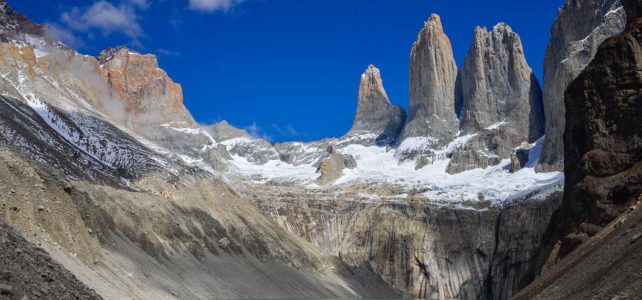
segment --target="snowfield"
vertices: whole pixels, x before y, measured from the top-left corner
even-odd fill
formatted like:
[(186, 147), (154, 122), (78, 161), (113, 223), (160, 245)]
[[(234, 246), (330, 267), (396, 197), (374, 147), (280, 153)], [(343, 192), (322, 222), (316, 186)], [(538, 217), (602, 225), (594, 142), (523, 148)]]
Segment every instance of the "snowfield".
[[(529, 160), (524, 168), (514, 173), (510, 172), (510, 160), (504, 160), (498, 165), (482, 169), (472, 170), (453, 175), (447, 173), (446, 169), (450, 161), (446, 154), (472, 137), (472, 134), (458, 138), (442, 150), (436, 151), (436, 159), (434, 163), (419, 170), (415, 170), (415, 161), (398, 162), (395, 149), (387, 149), (383, 147), (352, 144), (338, 150), (340, 153), (352, 155), (357, 162), (357, 169), (344, 169), (342, 177), (329, 188), (337, 188), (354, 183), (375, 184), (389, 183), (402, 186), (409, 190), (414, 189), (422, 191), (421, 195), (436, 203), (457, 204), (468, 201), (489, 201), (493, 205), (500, 205), (510, 202), (518, 196), (545, 190), (551, 191), (561, 189), (564, 177), (562, 172), (536, 173), (534, 168), (540, 155), (543, 138), (531, 145), (532, 149), (529, 155)], [(236, 170), (251, 178), (257, 183), (264, 183), (268, 181), (286, 181), (297, 180), (309, 189), (324, 189), (317, 184), (315, 179), (319, 177), (315, 167), (310, 164), (295, 166), (275, 159), (263, 165), (256, 165), (239, 156), (234, 156), (231, 162)], [(421, 147), (421, 141), (413, 140), (401, 145), (404, 149)], [(366, 198), (377, 198), (372, 195), (362, 195)]]

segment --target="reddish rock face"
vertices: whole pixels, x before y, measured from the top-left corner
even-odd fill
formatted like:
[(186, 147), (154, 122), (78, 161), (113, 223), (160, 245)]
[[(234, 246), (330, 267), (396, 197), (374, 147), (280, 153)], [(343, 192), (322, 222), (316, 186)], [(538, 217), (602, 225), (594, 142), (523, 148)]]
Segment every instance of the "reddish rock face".
[(444, 32), (440, 17), (433, 13), (419, 33), (410, 53), (410, 94), (408, 116), (406, 124), (403, 130), (401, 140), (411, 137), (430, 137), (436, 140), (435, 146), (444, 146), (456, 136), (459, 126), (456, 114), (456, 104), (459, 100), (456, 91), (456, 86), (458, 70), (453, 55), (452, 47), (449, 39)]
[(126, 109), (137, 129), (142, 125), (158, 125), (171, 122), (183, 122), (190, 126), (195, 123), (183, 104), (182, 88), (169, 77), (166, 72), (159, 68), (157, 58), (150, 54), (143, 55), (122, 47), (103, 51), (98, 58), (98, 72), (111, 87), (116, 95), (111, 96), (127, 101)]

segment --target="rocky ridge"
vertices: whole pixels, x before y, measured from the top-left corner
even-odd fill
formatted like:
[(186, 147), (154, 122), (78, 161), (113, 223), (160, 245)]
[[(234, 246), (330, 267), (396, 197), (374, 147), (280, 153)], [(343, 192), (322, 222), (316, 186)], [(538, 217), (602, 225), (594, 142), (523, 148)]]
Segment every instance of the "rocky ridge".
[(593, 0), (587, 1), (567, 0), (558, 13), (556, 20), (551, 29), (551, 36), (546, 52), (543, 75), (543, 98), (546, 117), (546, 136), (538, 171), (546, 172), (562, 170), (564, 165), (563, 135), (565, 118), (564, 93), (568, 86), (592, 60), (600, 44), (606, 39), (624, 30), (626, 16), (619, 0)]
[[(368, 107), (391, 107), (375, 68), (367, 69), (356, 115), (365, 131), (315, 142), (272, 144), (222, 122), (208, 128), (195, 124), (182, 104), (180, 89), (158, 66), (156, 58), (121, 48), (105, 51), (99, 59), (59, 52), (40, 53), (37, 46), (18, 47), (10, 42), (0, 45), (1, 93), (2, 116), (0, 122), (0, 193), (11, 196), (0, 199), (0, 217), (35, 243), (40, 243), (60, 262), (106, 298), (294, 298), (397, 297), (401, 294), (430, 299), (507, 299), (534, 278), (548, 233), (548, 224), (560, 202), (559, 176), (531, 174), (536, 153), (528, 153), (524, 169), (508, 173), (509, 166), (490, 161), (488, 170), (475, 170), (457, 176), (444, 173), (448, 163), (466, 147), (510, 153), (518, 146), (525, 149), (538, 145), (521, 146), (506, 142), (512, 134), (498, 122), (457, 137), (458, 122), (455, 116), (461, 101), (452, 50), (436, 14), (425, 25), (412, 52), (415, 95), (421, 98), (415, 108), (445, 117), (439, 120), (420, 115), (408, 129), (413, 137), (405, 140), (411, 157), (416, 162), (402, 162), (401, 145), (372, 146), (383, 126), (370, 113)], [(342, 175), (353, 179), (319, 188), (317, 169), (332, 182)], [(418, 128), (426, 119), (437, 124), (434, 128)], [(430, 66), (440, 70), (439, 77), (429, 77)], [(487, 175), (504, 180), (488, 186)], [(311, 170), (314, 177), (301, 179), (300, 174)], [(445, 105), (438, 108), (424, 93)], [(275, 173), (289, 180), (261, 176)], [(152, 95), (160, 101), (154, 104), (147, 95)], [(394, 116), (385, 123), (397, 124)], [(482, 160), (474, 157), (471, 166)]]

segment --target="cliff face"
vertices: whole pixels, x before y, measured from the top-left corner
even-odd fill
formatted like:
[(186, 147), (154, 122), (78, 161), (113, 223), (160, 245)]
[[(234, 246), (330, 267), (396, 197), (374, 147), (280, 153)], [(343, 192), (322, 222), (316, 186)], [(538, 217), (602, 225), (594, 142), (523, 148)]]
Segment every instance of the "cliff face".
[(254, 198), (257, 204), (266, 215), (271, 217), (282, 227), (338, 257), (346, 264), (354, 269), (371, 268), (386, 282), (398, 289), (416, 298), (435, 299), (507, 299), (533, 279), (539, 251), (549, 220), (561, 202), (561, 192), (556, 192), (525, 197), (525, 202), (499, 209), (476, 210), (434, 206), (427, 204), (410, 203), (366, 202), (335, 200), (313, 200), (319, 196), (308, 194), (299, 194), (294, 190), (276, 190), (271, 194), (265, 194), (270, 189), (264, 189), (260, 197)]
[(457, 78), (457, 67), (453, 55), (451, 43), (443, 30), (440, 17), (434, 13), (417, 36), (417, 40), (413, 45), (410, 57), (410, 93), (408, 118), (400, 140), (411, 137), (430, 137), (435, 147), (439, 147), (444, 145), (454, 138), (458, 131), (458, 123), (455, 109), (457, 100), (456, 86)]
[(567, 87), (592, 60), (600, 44), (606, 39), (622, 31), (625, 24), (625, 13), (622, 8), (619, 0), (588, 0), (584, 1), (572, 0), (567, 0), (558, 13), (557, 19), (551, 29), (551, 37), (547, 48), (544, 65), (543, 90), (543, 98), (546, 117), (546, 136), (541, 158), (537, 170), (545, 172), (562, 170), (564, 163), (564, 151), (562, 135), (564, 131), (565, 116), (564, 93)]
[(181, 86), (173, 82), (165, 72), (159, 68), (157, 58), (150, 54), (142, 55), (120, 46), (120, 48), (104, 50), (98, 57), (99, 66), (98, 70), (100, 74), (108, 83), (112, 87), (116, 97), (126, 101), (126, 110), (129, 115), (128, 124), (135, 129), (145, 128), (151, 125), (156, 127), (166, 123), (175, 122), (183, 122), (189, 126), (195, 123), (188, 111), (184, 106)]
[(564, 206), (566, 216), (577, 222), (586, 222), (602, 226), (611, 221), (620, 214), (629, 202), (636, 200), (642, 191), (642, 91), (642, 27), (635, 9), (640, 6), (634, 0), (627, 8), (629, 23), (623, 34), (607, 40), (600, 46), (594, 59), (569, 87), (565, 93), (566, 115), (566, 129), (564, 134), (565, 156), (566, 192)]
[(402, 107), (392, 105), (383, 86), (380, 70), (371, 64), (361, 77), (360, 84), (357, 110), (352, 127), (348, 135), (371, 134), (376, 135), (376, 143), (381, 144), (391, 144), (395, 142), (402, 128), (405, 121), (405, 112)]
[(509, 158), (511, 150), (524, 142), (532, 143), (542, 136), (544, 131), (544, 120), (540, 87), (538, 82), (526, 61), (520, 37), (506, 24), (500, 23), (489, 32), (484, 28), (476, 28), (472, 45), (464, 62), (461, 72), (462, 92), (463, 100), (461, 129), (464, 134), (476, 134), (468, 142), (457, 149), (448, 168), (448, 172), (455, 173), (476, 168), (483, 168), (497, 164), (503, 159)]
[(642, 210), (640, 206), (642, 198), (642, 85), (642, 0), (622, 1), (627, 17), (627, 25), (623, 33), (605, 40), (598, 48), (594, 58), (569, 86), (565, 93), (564, 167), (565, 177), (565, 188), (562, 206), (551, 224), (542, 261), (546, 261), (541, 277), (521, 292), (516, 299), (569, 299), (604, 298), (635, 298), (642, 290), (642, 276), (639, 271), (640, 259), (639, 254), (642, 247)]

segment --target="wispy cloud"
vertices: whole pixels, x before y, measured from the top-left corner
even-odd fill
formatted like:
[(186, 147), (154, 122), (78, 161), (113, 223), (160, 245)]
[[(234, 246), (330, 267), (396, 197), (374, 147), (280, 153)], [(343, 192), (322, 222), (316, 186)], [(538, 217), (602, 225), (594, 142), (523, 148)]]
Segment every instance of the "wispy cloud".
[(189, 0), (189, 7), (190, 9), (202, 12), (227, 11), (236, 6), (244, 2), (246, 0)]
[(130, 0), (130, 3), (135, 6), (142, 9), (146, 9), (150, 7), (150, 3), (146, 0)]
[(71, 30), (62, 27), (56, 24), (52, 23), (46, 23), (45, 28), (48, 34), (54, 37), (65, 44), (73, 48), (79, 48), (83, 46), (83, 42), (78, 38), (74, 34)]
[(300, 137), (305, 136), (305, 134), (296, 130), (293, 126), (289, 124), (282, 127), (275, 124), (272, 124), (272, 129), (273, 127), (274, 131), (283, 136), (288, 137)]
[(270, 141), (272, 141), (272, 136), (269, 135), (262, 127), (258, 126), (256, 122), (251, 123), (253, 124), (244, 127), (243, 129), (245, 130), (252, 136)]
[(180, 53), (176, 51), (171, 50), (162, 48), (159, 48), (154, 51), (156, 54), (161, 55), (167, 57), (179, 57), (180, 55)]
[(66, 44), (74, 48), (80, 48), (86, 44), (82, 41), (87, 38), (92, 38), (99, 34), (105, 37), (114, 34), (121, 34), (129, 38), (132, 46), (142, 47), (140, 39), (145, 36), (144, 31), (139, 22), (139, 13), (147, 9), (151, 6), (150, 0), (121, 0), (120, 4), (116, 5), (109, 1), (105, 0), (98, 0), (87, 6), (77, 6), (69, 7), (61, 14), (58, 22), (49, 22), (47, 25), (48, 32)]
[(81, 32), (86, 32), (90, 30), (98, 30), (104, 35), (109, 35), (115, 33), (121, 33), (132, 38), (137, 38), (143, 35), (143, 31), (138, 22), (138, 18), (133, 7), (124, 3), (118, 6), (115, 6), (109, 2), (101, 0), (88, 7), (74, 7), (69, 11), (62, 14), (61, 19), (63, 23), (73, 30)]

